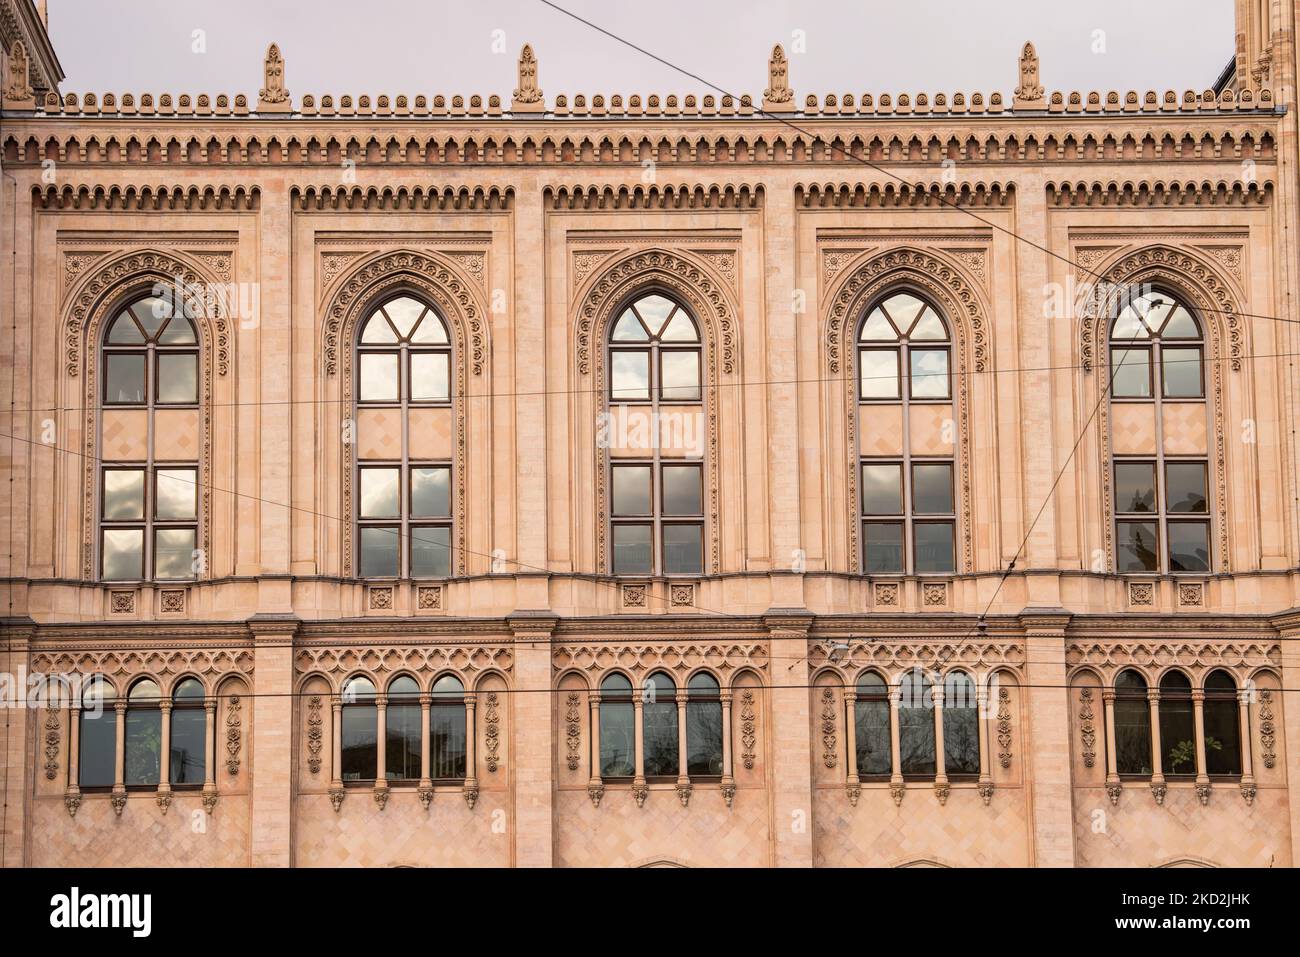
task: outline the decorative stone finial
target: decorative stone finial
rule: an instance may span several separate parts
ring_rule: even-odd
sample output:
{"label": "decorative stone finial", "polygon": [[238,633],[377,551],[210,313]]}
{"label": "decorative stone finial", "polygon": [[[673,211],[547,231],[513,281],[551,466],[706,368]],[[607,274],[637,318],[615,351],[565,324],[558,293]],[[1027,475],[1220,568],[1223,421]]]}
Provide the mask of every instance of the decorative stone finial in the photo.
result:
{"label": "decorative stone finial", "polygon": [[15,40],[8,56],[8,70],[4,79],[3,98],[4,109],[19,110],[35,110],[35,98],[30,79],[30,64],[25,45],[22,40]]}
{"label": "decorative stone finial", "polygon": [[292,106],[288,91],[285,86],[284,61],[277,43],[272,43],[268,48],[264,64],[264,87],[259,92],[258,113],[283,113],[292,111]]}
{"label": "decorative stone finial", "polygon": [[1046,101],[1043,87],[1040,82],[1039,69],[1039,60],[1033,42],[1025,42],[1019,61],[1019,70],[1020,84],[1014,92],[1013,109],[1046,109]]}
{"label": "decorative stone finial", "polygon": [[514,91],[511,107],[512,113],[538,113],[545,112],[545,104],[542,92],[538,85],[538,63],[530,44],[524,44],[518,62],[518,87]]}
{"label": "decorative stone finial", "polygon": [[778,44],[773,47],[772,57],[769,61],[769,87],[764,91],[763,110],[771,112],[791,112],[795,110],[794,96],[789,84],[788,71],[788,62],[782,46]]}

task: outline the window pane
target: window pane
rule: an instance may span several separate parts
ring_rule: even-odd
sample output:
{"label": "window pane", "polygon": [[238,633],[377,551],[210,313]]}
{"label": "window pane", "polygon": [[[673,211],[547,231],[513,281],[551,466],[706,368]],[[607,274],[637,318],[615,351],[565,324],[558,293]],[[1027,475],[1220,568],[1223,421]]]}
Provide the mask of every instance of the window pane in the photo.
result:
{"label": "window pane", "polygon": [[[399,356],[395,353],[362,353],[360,357],[359,372],[359,396],[362,401],[390,401],[394,402],[398,400],[398,368]],[[381,315],[373,321],[381,321],[388,325]]]}
{"label": "window pane", "polygon": [[935,732],[933,702],[930,693],[929,683],[912,674],[907,674],[902,678],[899,710],[900,768],[903,775],[932,775],[936,772]]}
{"label": "window pane", "polygon": [[720,701],[688,701],[686,712],[687,726],[687,749],[688,763],[687,774],[691,776],[718,776],[722,774],[722,710]]}
{"label": "window pane", "polygon": [[663,493],[663,512],[667,515],[702,515],[702,492],[701,469],[695,466],[664,466],[662,470]]}
{"label": "window pane", "polygon": [[911,397],[917,399],[949,397],[948,354],[947,350],[933,350],[913,349],[910,353],[911,381]]}
{"label": "window pane", "polygon": [[410,339],[413,344],[447,344],[449,341],[446,326],[440,317],[431,310],[424,314]]}
{"label": "window pane", "polygon": [[946,329],[938,316],[933,309],[927,307],[911,330],[908,337],[912,340],[942,341],[948,338]]}
{"label": "window pane", "polygon": [[618,342],[648,342],[649,336],[633,310],[630,308],[625,310],[616,324],[612,333],[612,340]]}
{"label": "window pane", "polygon": [[912,465],[913,495],[914,511],[918,513],[941,514],[953,513],[952,483],[952,465],[947,463],[929,463]]}
{"label": "window pane", "polygon": [[1174,398],[1198,398],[1203,396],[1201,352],[1199,348],[1179,348],[1163,347],[1162,354],[1163,396]]}
{"label": "window pane", "polygon": [[431,777],[436,780],[463,780],[466,775],[466,716],[463,703],[456,701],[436,705],[430,709]]}
{"label": "window pane", "polygon": [[1150,513],[1156,511],[1155,467],[1151,462],[1123,462],[1115,464],[1115,491],[1116,511],[1122,513]]}
{"label": "window pane", "polygon": [[106,342],[111,345],[125,345],[144,344],[146,341],[128,310],[124,310],[114,322],[110,329]]}
{"label": "window pane", "polygon": [[916,573],[935,572],[950,572],[955,569],[953,523],[917,522],[914,527],[915,569]]}
{"label": "window pane", "polygon": [[647,327],[653,335],[658,335],[665,321],[674,308],[674,303],[661,295],[651,294],[636,301],[634,308],[641,317]]}
{"label": "window pane", "polygon": [[954,674],[945,679],[944,698],[942,716],[944,735],[945,771],[951,775],[975,775],[979,773],[978,704],[974,684],[969,678]]}
{"label": "window pane", "polygon": [[341,730],[341,778],[345,781],[367,781],[375,779],[377,770],[377,708],[372,704],[353,704],[342,707]]}
{"label": "window pane", "polygon": [[644,772],[646,776],[677,776],[679,764],[677,707],[670,692],[666,694],[660,691],[654,703],[643,703],[643,756]]}
{"label": "window pane", "polygon": [[1155,522],[1142,522],[1122,521],[1117,523],[1117,565],[1120,572],[1154,571],[1159,567],[1157,531]]}
{"label": "window pane", "polygon": [[365,518],[379,518],[398,517],[400,513],[400,497],[399,468],[364,468],[360,470],[360,517]]}
{"label": "window pane", "polygon": [[103,516],[105,520],[114,521],[142,520],[144,516],[144,470],[105,470],[104,475],[104,489]]}
{"label": "window pane", "polygon": [[1150,368],[1150,350],[1143,348],[1116,347],[1111,350],[1111,357],[1113,377],[1112,396],[1119,398],[1150,398],[1152,394]]}
{"label": "window pane", "polygon": [[1148,775],[1152,773],[1149,705],[1144,695],[1140,698],[1117,697],[1114,706],[1117,772],[1123,774]]}
{"label": "window pane", "polygon": [[602,702],[599,711],[600,743],[600,776],[604,778],[631,777],[635,774],[634,753],[634,709],[632,703],[620,703]]}
{"label": "window pane", "polygon": [[158,355],[158,370],[157,401],[161,403],[174,404],[192,404],[197,402],[197,380],[198,362],[197,355],[190,353],[164,353]]}
{"label": "window pane", "polygon": [[1180,305],[1175,305],[1168,317],[1161,332],[1162,338],[1199,339],[1201,334],[1199,326],[1194,318]]}
{"label": "window pane", "polygon": [[890,775],[892,768],[889,716],[890,708],[888,700],[864,700],[860,698],[855,704],[856,743],[859,776]]}
{"label": "window pane", "polygon": [[649,399],[649,353],[642,351],[613,351],[611,355],[611,377],[612,399],[617,400],[626,400]]}
{"label": "window pane", "polygon": [[896,293],[887,299],[882,306],[899,330],[905,334],[909,331],[917,317],[925,307],[925,302],[908,293]]}
{"label": "window pane", "polygon": [[890,323],[881,309],[877,307],[869,315],[863,326],[859,339],[863,341],[895,341],[898,337],[898,333]]}
{"label": "window pane", "polygon": [[110,353],[106,360],[106,375],[105,402],[109,404],[142,404],[145,400],[145,356],[141,354],[120,354]]}
{"label": "window pane", "polygon": [[103,563],[102,572],[103,578],[110,580],[135,580],[143,577],[143,529],[105,529],[103,533]]}
{"label": "window pane", "polygon": [[362,333],[361,342],[367,344],[394,344],[398,342],[398,338],[382,312],[376,311],[368,321]]}
{"label": "window pane", "polygon": [[861,395],[863,399],[899,398],[899,354],[897,350],[860,350],[860,381]]}
{"label": "window pane", "polygon": [[416,526],[411,528],[411,577],[450,577],[450,526]]}
{"label": "window pane", "polygon": [[205,746],[206,717],[203,708],[177,708],[172,711],[169,766],[169,776],[172,784],[203,784],[206,763]]}
{"label": "window pane", "polygon": [[1208,523],[1198,522],[1170,522],[1168,526],[1170,571],[1209,571],[1209,552],[1208,548],[1209,532]]}
{"label": "window pane", "polygon": [[675,351],[660,353],[661,369],[661,397],[665,400],[696,400],[700,397],[699,378],[699,353],[692,351],[685,352]]}
{"label": "window pane", "polygon": [[395,527],[369,527],[360,529],[360,572],[362,577],[396,577],[399,573],[398,561],[399,529]]}
{"label": "window pane", "polygon": [[1158,708],[1162,754],[1162,771],[1167,775],[1194,775],[1197,771],[1197,761],[1195,744],[1193,707],[1190,694],[1175,696],[1167,695],[1162,693]]}
{"label": "window pane", "polygon": [[169,321],[158,341],[161,345],[197,345],[197,338],[194,325],[190,320],[183,316],[178,316]]}
{"label": "window pane", "polygon": [[392,780],[418,780],[421,776],[421,707],[417,704],[391,704],[387,707],[385,725],[386,735],[385,768],[386,778]]}
{"label": "window pane", "polygon": [[1240,734],[1238,705],[1235,694],[1229,697],[1207,696],[1204,706],[1204,717],[1206,756],[1206,773],[1213,775],[1241,775]]}
{"label": "window pane", "polygon": [[613,466],[613,515],[624,516],[650,515],[652,511],[651,478],[651,466],[647,465]]}
{"label": "window pane", "polygon": [[156,708],[128,708],[126,714],[124,780],[125,785],[158,785],[160,777],[161,733],[161,711]]}
{"label": "window pane", "polygon": [[663,527],[664,551],[664,572],[668,574],[699,574],[702,570],[702,526],[697,524],[668,524]]}
{"label": "window pane", "polygon": [[80,742],[78,760],[78,779],[80,787],[111,787],[115,782],[116,742],[116,712],[110,701],[93,710],[82,710],[80,722]]}
{"label": "window pane", "polygon": [[425,309],[424,305],[410,297],[405,296],[389,301],[384,305],[383,310],[391,321],[394,327],[402,338],[409,337],[416,321],[420,318]]}
{"label": "window pane", "polygon": [[417,352],[410,355],[410,400],[415,401],[446,401],[450,398],[449,375],[449,354],[445,352],[433,353]]}
{"label": "window pane", "polygon": [[172,304],[168,299],[157,297],[149,297],[134,303],[131,308],[148,338],[152,338],[156,336],[164,321],[172,315]]}
{"label": "window pane", "polygon": [[188,578],[194,576],[195,528],[168,528],[155,530],[155,545],[154,554],[155,578],[175,579]]}
{"label": "window pane", "polygon": [[155,516],[159,519],[192,519],[196,517],[197,477],[195,469],[158,469],[157,474]]}
{"label": "window pane", "polygon": [[660,334],[661,340],[671,342],[699,342],[699,336],[695,326],[685,311],[678,309]]}
{"label": "window pane", "polygon": [[1207,466],[1203,463],[1167,463],[1166,468],[1166,486],[1167,508],[1168,512],[1193,513],[1203,513],[1207,511],[1206,485],[1207,479]]}
{"label": "window pane", "polygon": [[450,469],[446,467],[417,467],[411,469],[411,516],[416,517],[441,517],[450,516]]}
{"label": "window pane", "polygon": [[613,527],[613,568],[615,574],[648,574],[652,569],[651,525],[632,525],[618,524]]}
{"label": "window pane", "polygon": [[902,514],[901,465],[897,463],[874,464],[863,464],[862,471],[862,506],[864,514]]}
{"label": "window pane", "polygon": [[904,570],[903,557],[903,528],[901,523],[866,522],[864,526],[864,564],[866,573],[899,573]]}

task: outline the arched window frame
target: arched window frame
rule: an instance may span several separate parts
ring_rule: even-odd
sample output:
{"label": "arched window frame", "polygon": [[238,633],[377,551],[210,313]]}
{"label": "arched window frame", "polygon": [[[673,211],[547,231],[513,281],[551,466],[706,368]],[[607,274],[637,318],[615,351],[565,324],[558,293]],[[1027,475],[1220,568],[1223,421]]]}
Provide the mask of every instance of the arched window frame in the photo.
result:
{"label": "arched window frame", "polygon": [[640,751],[642,756],[644,776],[648,781],[676,780],[683,766],[678,733],[684,729],[678,709],[678,687],[672,676],[662,670],[655,670],[643,680],[640,707],[642,714],[640,723],[641,733]]}
{"label": "arched window frame", "polygon": [[[462,784],[472,776],[474,728],[472,706],[473,698],[458,675],[447,672],[436,677],[431,688],[432,705],[430,731],[431,742],[441,741],[441,745],[432,742],[430,777],[435,784]],[[435,737],[433,720],[438,717],[438,728],[447,730],[446,740]]]}
{"label": "arched window frame", "polygon": [[[208,776],[212,745],[207,732],[207,701],[202,682],[194,675],[184,675],[176,682],[171,695],[170,715],[164,715],[164,720],[170,721],[167,757],[168,773],[167,780],[173,790],[202,789]],[[177,743],[194,734],[193,727],[186,729],[197,724],[198,744],[198,756],[203,760],[194,774],[185,774],[188,769],[185,758],[189,751],[179,753]],[[191,693],[197,688],[197,695]]]}
{"label": "arched window frame", "polygon": [[374,786],[378,776],[378,742],[380,738],[378,716],[378,695],[375,684],[368,675],[353,675],[344,682],[341,696],[340,735],[342,752],[339,778],[345,786]]}
{"label": "arched window frame", "polygon": [[[1200,404],[1206,408],[1207,430],[1212,428],[1206,385],[1207,324],[1184,295],[1163,286],[1148,288],[1134,287],[1133,294],[1119,298],[1105,327],[1110,406],[1139,405],[1152,407],[1155,432],[1152,453],[1115,453],[1112,448],[1110,468],[1114,500],[1113,519],[1116,569],[1120,574],[1207,574],[1214,565],[1214,501],[1209,446],[1203,454],[1171,454],[1164,449],[1165,404]],[[1197,373],[1195,390],[1177,389],[1170,395],[1171,371],[1194,361]],[[1201,507],[1178,508],[1170,503],[1177,490],[1185,493],[1182,500],[1194,503],[1199,496]],[[1204,562],[1196,561],[1186,548],[1196,549],[1192,538],[1204,542]],[[1144,532],[1155,539],[1155,548],[1143,550],[1136,537]],[[1194,335],[1172,334],[1186,329],[1189,319]]]}
{"label": "arched window frame", "polygon": [[[682,757],[682,767],[690,780],[721,780],[725,772],[727,723],[724,719],[730,708],[724,709],[724,693],[716,676],[703,670],[690,675],[685,686],[686,753]],[[710,726],[716,721],[717,728],[715,742]],[[702,767],[699,759],[702,755],[708,766]]]}
{"label": "arched window frame", "polygon": [[[868,455],[857,449],[860,568],[868,575],[951,575],[957,570],[959,545],[957,529],[957,441],[950,454],[926,455],[912,452],[910,427],[913,406],[936,405],[954,409],[955,359],[958,353],[950,320],[930,296],[901,283],[873,297],[859,319],[854,340],[855,396],[862,419],[875,407],[899,408],[902,450],[896,455]],[[922,562],[917,530],[938,536],[947,529],[946,555],[937,538],[929,546],[936,558]],[[916,361],[923,356],[942,357],[942,372],[917,371]],[[918,485],[933,493],[945,485],[947,502],[917,501]],[[920,329],[933,330],[934,317],[943,336],[923,339],[915,335]],[[892,373],[870,355],[892,357]],[[928,382],[942,385],[917,388],[918,373]],[[947,482],[935,483],[932,478],[945,470]],[[919,303],[909,319],[901,309]],[[889,549],[897,548],[898,560],[887,557]],[[881,386],[885,379],[893,382],[893,389]]]}
{"label": "arched window frame", "polygon": [[1203,725],[1206,754],[1203,766],[1206,774],[1212,780],[1237,780],[1243,777],[1243,742],[1249,747],[1248,724],[1245,703],[1235,677],[1225,668],[1215,668],[1205,676]]}
{"label": "arched window frame", "polygon": [[[203,570],[201,530],[205,497],[201,492],[201,435],[194,435],[194,458],[167,459],[156,455],[156,421],[160,412],[201,409],[206,356],[203,341],[203,324],[194,303],[184,295],[153,295],[149,287],[136,284],[121,294],[99,332],[99,368],[101,384],[94,397],[100,407],[98,447],[100,451],[96,490],[98,529],[95,539],[95,568],[98,579],[107,582],[192,580]],[[110,456],[101,431],[105,412],[143,411],[146,422],[143,458],[117,459]],[[192,380],[183,394],[160,395],[160,383],[176,373],[163,374],[164,363],[170,364],[192,362]],[[123,363],[139,360],[140,386],[138,397],[113,398],[112,391],[121,378]],[[183,330],[181,342],[166,342],[176,328]],[[150,333],[149,326],[156,320],[159,326]]]}
{"label": "arched window frame", "polygon": [[[611,574],[636,577],[669,576],[698,577],[705,569],[706,533],[706,457],[665,456],[657,434],[650,450],[634,456],[604,454],[605,481],[609,490],[608,533]],[[702,423],[706,399],[704,328],[694,311],[680,296],[663,287],[650,284],[627,296],[611,314],[603,345],[605,355],[602,394],[611,433],[620,426],[616,415],[648,412],[653,429],[658,430],[662,417],[698,406]],[[664,386],[664,362],[667,357],[693,357],[694,386]],[[625,356],[643,356],[647,376],[645,393],[630,388],[620,377],[619,359]],[[695,335],[690,339],[669,339],[665,334],[678,325],[682,316]],[[623,322],[642,330],[646,339],[620,338]],[[661,320],[651,315],[644,304],[669,305]],[[670,506],[669,485],[687,494]],[[648,547],[648,562],[633,557]],[[681,557],[670,557],[670,544]]]}
{"label": "arched window frame", "polygon": [[[117,690],[105,675],[97,674],[89,677],[83,686],[78,704],[76,748],[72,749],[77,761],[76,774],[71,776],[71,780],[82,793],[110,792],[121,779],[117,730],[121,718]],[[102,760],[105,750],[108,754],[107,773],[90,781],[86,781],[86,769],[97,763],[104,764]],[[87,759],[92,754],[97,758],[95,763]]]}
{"label": "arched window frame", "polygon": [[[446,579],[454,573],[456,470],[452,458],[430,459],[411,454],[410,414],[413,409],[454,408],[460,399],[456,394],[456,353],[452,326],[441,308],[418,290],[399,287],[376,301],[357,322],[352,343],[354,380],[352,418],[355,427],[363,410],[384,409],[394,411],[400,418],[401,444],[395,457],[362,461],[357,455],[353,463],[355,546],[354,566],[358,577],[372,579]],[[397,375],[394,392],[368,391],[367,380],[378,373],[371,360],[392,359]],[[367,514],[365,496],[368,487],[392,489],[396,508]],[[428,358],[431,368],[442,368],[442,384],[437,386],[438,373],[433,373],[434,389],[416,391],[415,363]],[[391,544],[386,536],[396,536],[396,562],[378,568],[379,557]],[[392,341],[366,341],[372,330],[386,330]],[[415,342],[428,329],[437,329],[431,342]],[[404,330],[398,310],[404,311],[411,325]],[[417,505],[421,500],[435,507],[426,511]],[[367,541],[375,548],[367,562]],[[412,305],[423,307],[412,315]]]}
{"label": "arched window frame", "polygon": [[128,791],[157,790],[162,780],[163,697],[159,683],[154,677],[141,677],[134,681],[129,688],[126,696],[124,740],[124,770],[123,783]]}
{"label": "arched window frame", "polygon": [[1158,686],[1157,712],[1159,725],[1160,761],[1158,769],[1167,780],[1194,779],[1200,775],[1204,762],[1202,735],[1197,730],[1197,714],[1201,709],[1198,702],[1193,702],[1193,686],[1190,677],[1180,669],[1170,669],[1161,676]]}
{"label": "arched window frame", "polygon": [[407,673],[399,673],[390,680],[385,690],[386,704],[384,717],[385,779],[391,783],[417,782],[423,777],[422,758],[424,734],[423,709],[421,705],[421,690],[415,678]]}
{"label": "arched window frame", "polygon": [[1113,699],[1108,696],[1106,701],[1111,705],[1112,713],[1108,722],[1114,729],[1115,772],[1119,779],[1151,779],[1155,772],[1153,754],[1151,687],[1145,676],[1135,668],[1124,668],[1116,676],[1113,689]]}
{"label": "arched window frame", "polygon": [[[867,669],[860,674],[855,682],[851,712],[854,725],[854,769],[861,780],[889,780],[893,773],[893,732],[895,727],[889,682],[886,676],[873,669]],[[879,738],[883,726],[883,743]],[[873,755],[876,759],[873,766]]]}

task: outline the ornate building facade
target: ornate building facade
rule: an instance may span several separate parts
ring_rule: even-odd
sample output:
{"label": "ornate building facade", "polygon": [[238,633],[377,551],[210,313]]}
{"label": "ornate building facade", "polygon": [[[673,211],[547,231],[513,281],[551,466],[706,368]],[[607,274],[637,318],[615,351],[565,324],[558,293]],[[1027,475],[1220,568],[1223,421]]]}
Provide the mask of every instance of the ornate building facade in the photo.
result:
{"label": "ornate building facade", "polygon": [[3,0],[3,311],[5,611],[0,672],[38,689],[5,717],[4,865],[964,866],[1292,865],[1300,852],[1299,516],[1297,439],[1295,6],[1278,0],[1238,0],[1238,56],[1219,84],[1202,92],[1051,92],[1032,44],[1023,47],[1015,93],[803,95],[779,45],[762,96],[544,95],[537,54],[523,47],[514,96],[302,94],[273,44],[258,94],[71,94],[31,0]]}

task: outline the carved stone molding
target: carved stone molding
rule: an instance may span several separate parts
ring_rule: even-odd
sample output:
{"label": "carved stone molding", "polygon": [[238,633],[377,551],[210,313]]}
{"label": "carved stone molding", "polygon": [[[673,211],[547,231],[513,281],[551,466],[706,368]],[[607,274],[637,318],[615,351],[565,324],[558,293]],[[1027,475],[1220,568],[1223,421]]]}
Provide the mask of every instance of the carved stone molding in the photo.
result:
{"label": "carved stone molding", "polygon": [[588,796],[592,803],[594,808],[598,809],[605,792],[604,784],[589,784],[587,790]]}
{"label": "carved stone molding", "polygon": [[1158,806],[1163,806],[1167,793],[1167,785],[1163,783],[1153,782],[1150,786],[1151,792],[1155,801]]}
{"label": "carved stone molding", "polygon": [[120,817],[127,803],[127,796],[125,791],[120,791],[114,790],[110,798],[112,807],[115,815]]}
{"label": "carved stone molding", "polygon": [[682,807],[688,807],[693,788],[692,784],[687,782],[676,785],[676,791],[678,799]]}
{"label": "carved stone molding", "polygon": [[381,811],[385,810],[390,794],[390,788],[386,787],[375,787],[373,794],[373,798],[377,808]]}
{"label": "carved stone molding", "polygon": [[996,717],[997,738],[999,751],[998,756],[1000,766],[1004,769],[1010,768],[1012,760],[1012,726],[1010,708],[1010,692],[1006,687],[998,689],[998,706]]}
{"label": "carved stone molding", "polygon": [[432,787],[419,787],[417,790],[417,796],[421,804],[423,810],[427,811],[434,797],[434,792]]}
{"label": "carved stone molding", "polygon": [[509,647],[467,643],[408,646],[398,645],[375,645],[356,647],[311,645],[298,648],[295,654],[295,666],[299,674],[321,673],[338,681],[354,672],[364,672],[379,687],[387,684],[387,678],[400,670],[434,673],[448,669],[458,672],[467,688],[475,683],[475,676],[489,669],[509,674],[512,668],[513,656]]}
{"label": "carved stone molding", "polygon": [[209,789],[205,787],[201,799],[202,806],[207,814],[211,815],[214,811],[219,799],[219,794],[215,788]]}
{"label": "carved stone molding", "polygon": [[1105,788],[1109,799],[1112,806],[1118,806],[1122,790],[1122,786],[1119,782],[1106,783]]}
{"label": "carved stone molding", "polygon": [[333,810],[338,813],[346,795],[345,789],[341,788],[330,788],[328,794]]}
{"label": "carved stone molding", "polygon": [[1202,805],[1208,805],[1211,795],[1211,785],[1207,783],[1196,783],[1195,789],[1198,799]]}
{"label": "carved stone molding", "polygon": [[229,775],[234,776],[239,773],[242,731],[241,726],[241,696],[234,695],[229,698],[225,722],[226,730],[226,767]]}
{"label": "carved stone molding", "polygon": [[1240,792],[1245,802],[1248,806],[1252,806],[1257,795],[1257,786],[1253,783],[1242,782],[1240,785]]}
{"label": "carved stone molding", "polygon": [[854,783],[850,783],[846,785],[846,795],[851,806],[856,807],[860,799],[861,793],[861,785]]}
{"label": "carved stone molding", "polygon": [[[552,670],[557,675],[571,669],[587,674],[598,675],[613,667],[625,669],[638,679],[660,669],[678,677],[678,684],[699,665],[706,666],[722,677],[743,668],[751,669],[761,674],[766,673],[768,666],[768,650],[765,642],[722,638],[685,639],[674,643],[630,638],[626,641],[598,639],[589,643],[580,642],[555,645],[552,655]],[[741,694],[743,707],[745,690],[752,693],[754,689],[744,689]]]}
{"label": "carved stone molding", "polygon": [[742,752],[741,757],[743,767],[747,770],[752,770],[755,765],[755,747],[757,739],[755,717],[755,704],[756,696],[753,688],[744,688],[740,694],[740,711]]}
{"label": "carved stone molding", "polygon": [[47,708],[44,724],[43,734],[45,761],[44,768],[46,780],[52,780],[56,778],[59,766],[58,759],[60,747],[61,719],[61,712],[55,708]]}
{"label": "carved stone molding", "polygon": [[906,790],[905,786],[901,783],[890,783],[890,790],[891,798],[896,806],[900,806],[904,798]]}
{"label": "carved stone molding", "polygon": [[[1165,638],[1150,637],[1146,638],[1070,640],[1066,647],[1066,660],[1071,668],[1086,664],[1106,673],[1116,673],[1126,667],[1135,667],[1144,673],[1150,685],[1158,684],[1159,675],[1169,666],[1191,671],[1223,667],[1234,675],[1240,687],[1248,681],[1254,669],[1267,666],[1278,668],[1281,663],[1281,649],[1275,637],[1272,641],[1247,638],[1236,640],[1191,640],[1177,637]],[[1268,692],[1260,691],[1262,712],[1262,695]]]}
{"label": "carved stone molding", "polygon": [[1082,744],[1082,760],[1085,767],[1092,768],[1095,763],[1096,734],[1093,698],[1095,693],[1091,687],[1080,688],[1078,714]]}
{"label": "carved stone molding", "polygon": [[32,653],[32,672],[57,673],[103,674],[118,680],[119,688],[123,689],[137,676],[148,675],[165,684],[169,676],[190,673],[205,676],[214,687],[227,675],[236,674],[248,677],[253,674],[253,654],[251,649],[232,646],[211,649],[201,648],[184,649],[162,645],[155,648],[140,648],[136,642],[129,641],[121,648],[107,642],[99,649],[80,648],[74,651],[43,648]]}
{"label": "carved stone molding", "polygon": [[828,768],[835,768],[837,761],[837,709],[835,701],[835,694],[832,688],[824,688],[821,693],[822,706],[820,716],[820,727],[823,750],[822,758],[824,766]]}
{"label": "carved stone molding", "polygon": [[498,770],[499,762],[500,730],[500,718],[499,711],[500,697],[497,692],[489,692],[485,697],[484,721],[485,725],[485,740],[484,755],[486,767],[489,773],[494,773]]}
{"label": "carved stone molding", "polygon": [[322,697],[318,695],[311,695],[308,700],[307,734],[308,758],[309,771],[313,775],[318,775],[321,770],[323,739]]}
{"label": "carved stone molding", "polygon": [[442,595],[442,587],[438,584],[428,586],[417,586],[417,610],[426,611],[441,610],[443,606]]}
{"label": "carved stone molding", "polygon": [[649,791],[648,785],[643,782],[634,782],[631,788],[635,802],[638,808],[642,808],[647,800]]}
{"label": "carved stone molding", "polygon": [[570,771],[578,771],[580,767],[581,751],[581,695],[576,692],[569,692],[566,697],[565,728],[565,739],[566,761],[567,766]]}
{"label": "carved stone molding", "polygon": [[945,806],[950,795],[950,784],[937,782],[933,785],[936,798],[941,806]]}
{"label": "carved stone molding", "polygon": [[1259,692],[1259,729],[1262,758],[1265,767],[1271,769],[1275,767],[1276,761],[1275,747],[1276,737],[1276,728],[1274,723],[1273,700],[1273,694],[1271,690],[1266,689]]}
{"label": "carved stone molding", "polygon": [[171,790],[160,790],[156,795],[155,802],[165,816],[172,803],[173,797]]}
{"label": "carved stone molding", "polygon": [[994,793],[995,788],[992,782],[985,781],[977,783],[977,791],[981,798],[984,805],[989,806]]}
{"label": "carved stone molding", "polygon": [[80,807],[82,799],[79,792],[65,793],[64,799],[65,807],[71,818],[75,818],[76,814]]}
{"label": "carved stone molding", "polygon": [[723,798],[725,805],[729,810],[733,805],[737,786],[733,783],[724,783],[720,785],[720,792]]}
{"label": "carved stone molding", "polygon": [[1018,641],[980,640],[973,636],[970,640],[934,638],[923,638],[895,640],[880,638],[871,642],[853,642],[848,650],[838,652],[836,662],[830,662],[825,647],[818,643],[810,648],[808,659],[811,668],[832,666],[841,677],[841,683],[846,686],[853,684],[859,671],[867,666],[882,670],[888,679],[913,668],[922,667],[928,670],[943,669],[946,663],[956,661],[971,669],[991,669],[1001,666],[1008,667],[1018,680],[1024,680],[1019,671],[1024,662],[1024,645]]}

